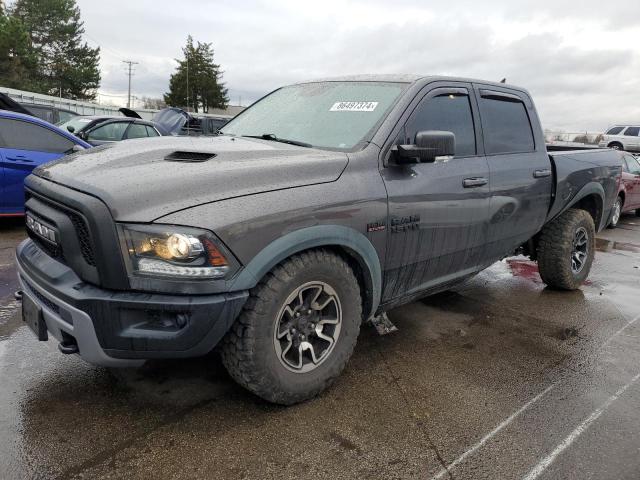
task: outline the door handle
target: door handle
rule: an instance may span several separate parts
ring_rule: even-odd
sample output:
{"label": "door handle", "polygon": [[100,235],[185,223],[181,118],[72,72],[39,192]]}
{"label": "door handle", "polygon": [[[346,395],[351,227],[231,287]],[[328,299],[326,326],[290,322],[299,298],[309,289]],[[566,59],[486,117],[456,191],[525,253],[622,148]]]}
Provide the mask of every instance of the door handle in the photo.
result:
{"label": "door handle", "polygon": [[486,185],[488,182],[487,178],[481,177],[473,177],[471,178],[467,178],[463,180],[463,187],[465,188],[469,188],[478,187]]}
{"label": "door handle", "polygon": [[551,176],[552,172],[550,169],[541,169],[539,170],[535,170],[533,173],[533,177],[536,178],[542,178]]}

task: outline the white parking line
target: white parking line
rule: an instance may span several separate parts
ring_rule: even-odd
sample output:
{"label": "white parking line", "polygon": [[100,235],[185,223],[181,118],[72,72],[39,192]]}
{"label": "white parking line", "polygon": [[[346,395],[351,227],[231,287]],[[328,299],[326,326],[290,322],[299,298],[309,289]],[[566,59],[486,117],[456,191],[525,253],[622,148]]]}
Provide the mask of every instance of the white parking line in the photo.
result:
{"label": "white parking line", "polygon": [[[438,480],[448,473],[449,469],[454,468],[479,449],[489,440],[506,427],[514,420],[555,387],[558,382],[556,382],[530,400],[490,432],[486,434],[483,438],[462,454],[455,460],[449,464],[432,477],[431,480]],[[612,335],[602,344],[600,348],[604,347],[612,340],[640,319],[640,315],[628,322],[621,328]]]}
{"label": "white parking line", "polygon": [[448,473],[448,469],[455,467],[480,448],[489,440],[512,422],[516,418],[525,411],[556,386],[555,382],[543,391],[534,397],[491,431],[487,434],[479,441],[450,464],[448,464],[446,469],[444,468],[431,478],[431,480],[438,480]]}
{"label": "white parking line", "polygon": [[556,458],[574,442],[582,433],[610,407],[612,403],[618,399],[624,392],[640,378],[640,373],[629,382],[622,387],[604,403],[592,413],[580,424],[546,457],[539,462],[522,480],[533,480],[537,478],[554,462]]}
{"label": "white parking line", "polygon": [[640,319],[640,315],[631,320],[605,341],[602,346],[604,347],[605,346],[614,338],[619,335],[625,330],[633,324]]}

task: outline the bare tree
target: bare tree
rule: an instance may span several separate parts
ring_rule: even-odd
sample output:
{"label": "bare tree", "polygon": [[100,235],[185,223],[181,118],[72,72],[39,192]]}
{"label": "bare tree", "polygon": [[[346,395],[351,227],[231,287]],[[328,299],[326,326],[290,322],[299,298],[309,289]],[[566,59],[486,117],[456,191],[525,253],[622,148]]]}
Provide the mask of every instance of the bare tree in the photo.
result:
{"label": "bare tree", "polygon": [[164,108],[167,106],[163,99],[144,96],[140,99],[142,102],[144,109],[152,109],[159,110]]}

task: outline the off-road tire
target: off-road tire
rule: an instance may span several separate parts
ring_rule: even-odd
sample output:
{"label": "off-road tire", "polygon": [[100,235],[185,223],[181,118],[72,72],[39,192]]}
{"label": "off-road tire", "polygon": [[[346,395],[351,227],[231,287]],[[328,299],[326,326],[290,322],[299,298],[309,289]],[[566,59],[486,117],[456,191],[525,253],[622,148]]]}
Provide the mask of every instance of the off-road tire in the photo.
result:
{"label": "off-road tire", "polygon": [[[622,215],[623,201],[621,196],[618,196],[614,204],[612,212],[612,217],[607,227],[611,229],[615,229],[619,222],[621,215]],[[617,218],[615,218],[616,214],[615,212],[617,207],[618,209]]]}
{"label": "off-road tire", "polygon": [[[549,287],[566,290],[574,290],[579,288],[587,278],[595,255],[595,226],[591,216],[586,210],[570,209],[544,227],[539,238],[537,249],[537,257],[540,276]],[[587,240],[586,257],[583,268],[576,274],[572,269],[572,259],[573,244],[576,233],[581,227],[587,231]]]}
{"label": "off-road tire", "polygon": [[[358,282],[351,268],[343,258],[325,249],[317,249],[296,254],[274,268],[250,291],[250,295],[241,313],[223,340],[221,349],[222,361],[232,378],[242,386],[267,401],[279,404],[290,405],[312,398],[328,388],[343,370],[355,347],[362,320],[362,301]],[[277,317],[288,296],[306,282],[319,282],[328,283],[338,296],[342,312],[341,331],[328,357],[311,371],[304,373],[289,371],[281,362],[275,349],[273,340]]]}

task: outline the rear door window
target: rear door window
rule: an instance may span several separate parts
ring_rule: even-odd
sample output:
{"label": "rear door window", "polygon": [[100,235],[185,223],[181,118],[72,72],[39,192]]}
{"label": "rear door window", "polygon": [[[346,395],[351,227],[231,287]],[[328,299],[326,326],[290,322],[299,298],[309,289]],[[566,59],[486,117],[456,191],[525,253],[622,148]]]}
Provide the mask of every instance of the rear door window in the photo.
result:
{"label": "rear door window", "polygon": [[640,162],[634,157],[627,157],[627,161],[629,169],[629,172],[634,175],[640,175]]}
{"label": "rear door window", "polygon": [[128,122],[112,122],[94,129],[89,132],[88,137],[89,140],[100,141],[118,141],[122,140],[124,134],[129,124]]}
{"label": "rear door window", "polygon": [[66,122],[77,115],[77,114],[68,111],[60,110],[58,113],[58,124]]}
{"label": "rear door window", "polygon": [[141,124],[131,124],[127,132],[126,137],[129,139],[141,138],[145,138],[148,136],[146,126]]}
{"label": "rear door window", "polygon": [[436,96],[429,96],[421,102],[413,113],[405,128],[406,141],[409,145],[415,143],[416,134],[421,131],[434,130],[454,132],[455,137],[455,151],[456,157],[465,156],[471,156],[476,154],[476,143],[473,119],[469,97],[465,94],[458,94],[444,93]]}
{"label": "rear door window", "polygon": [[64,153],[72,149],[75,143],[64,136],[44,127],[29,122],[5,118],[0,120],[0,146],[5,148],[53,153]]}
{"label": "rear door window", "polygon": [[614,127],[607,131],[606,134],[609,135],[616,135],[620,133],[624,128],[623,126],[617,126],[619,127]]}
{"label": "rear door window", "polygon": [[625,130],[624,135],[625,136],[638,136],[638,135],[640,132],[640,127],[629,127]]}
{"label": "rear door window", "polygon": [[490,155],[495,154],[531,152],[535,150],[535,146],[532,128],[526,108],[523,102],[509,97],[491,96],[482,96],[479,100],[486,154]]}
{"label": "rear door window", "polygon": [[159,136],[159,133],[154,128],[150,126],[146,126],[147,134],[147,136],[151,137],[155,137]]}

